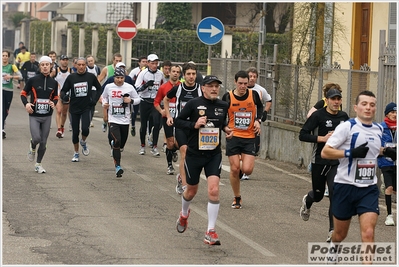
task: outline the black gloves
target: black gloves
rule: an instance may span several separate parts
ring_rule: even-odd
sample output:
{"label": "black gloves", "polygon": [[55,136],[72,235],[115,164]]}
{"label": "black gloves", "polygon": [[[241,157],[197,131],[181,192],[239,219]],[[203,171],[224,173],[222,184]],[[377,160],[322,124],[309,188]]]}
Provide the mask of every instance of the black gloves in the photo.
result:
{"label": "black gloves", "polygon": [[262,122],[266,121],[267,117],[267,111],[264,110],[262,114],[262,118],[261,119]]}
{"label": "black gloves", "polygon": [[383,155],[387,157],[389,157],[394,161],[396,161],[397,156],[397,152],[396,147],[386,147],[383,151]]}
{"label": "black gloves", "polygon": [[144,86],[144,88],[147,88],[154,85],[154,80],[151,80],[147,82]]}
{"label": "black gloves", "polygon": [[63,102],[68,103],[70,100],[69,92],[65,94],[63,98],[62,97]]}
{"label": "black gloves", "polygon": [[136,89],[137,92],[140,92],[148,88],[149,87],[154,85],[154,80],[151,80],[145,83],[145,84],[141,86]]}
{"label": "black gloves", "polygon": [[349,149],[351,150],[345,150],[345,157],[358,158],[365,158],[369,149],[370,148],[365,146],[369,143],[367,142],[355,148]]}

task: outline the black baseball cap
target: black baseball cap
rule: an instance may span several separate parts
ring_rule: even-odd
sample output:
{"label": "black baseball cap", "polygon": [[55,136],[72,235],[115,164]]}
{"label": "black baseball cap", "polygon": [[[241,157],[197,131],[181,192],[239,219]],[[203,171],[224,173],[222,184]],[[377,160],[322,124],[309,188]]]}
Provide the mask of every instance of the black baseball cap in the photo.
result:
{"label": "black baseball cap", "polygon": [[218,78],[217,76],[212,75],[208,75],[204,77],[203,81],[203,85],[208,84],[215,81],[219,83],[219,84],[223,84],[222,83]]}
{"label": "black baseball cap", "polygon": [[69,59],[69,57],[65,55],[61,55],[60,58],[61,60],[68,59]]}
{"label": "black baseball cap", "polygon": [[341,93],[338,89],[334,88],[331,88],[331,89],[327,91],[326,96],[326,98],[332,98],[336,96],[338,96],[342,98],[342,94]]}

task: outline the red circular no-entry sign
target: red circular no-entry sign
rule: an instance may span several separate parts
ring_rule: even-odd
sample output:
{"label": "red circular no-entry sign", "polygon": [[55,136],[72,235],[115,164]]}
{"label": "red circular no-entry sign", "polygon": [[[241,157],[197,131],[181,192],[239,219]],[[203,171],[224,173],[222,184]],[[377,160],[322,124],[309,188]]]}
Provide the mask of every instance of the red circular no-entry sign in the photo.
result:
{"label": "red circular no-entry sign", "polygon": [[126,19],[121,21],[117,24],[116,31],[119,37],[124,40],[130,40],[134,38],[136,36],[137,32],[137,28],[135,22],[131,21],[133,20]]}

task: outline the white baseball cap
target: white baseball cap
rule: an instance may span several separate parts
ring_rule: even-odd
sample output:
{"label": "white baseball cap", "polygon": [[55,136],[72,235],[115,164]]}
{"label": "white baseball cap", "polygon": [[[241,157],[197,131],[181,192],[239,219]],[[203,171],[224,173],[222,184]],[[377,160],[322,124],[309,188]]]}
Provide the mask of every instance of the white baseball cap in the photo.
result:
{"label": "white baseball cap", "polygon": [[158,56],[155,54],[150,54],[149,56],[148,54],[147,60],[150,61],[154,61],[159,60]]}
{"label": "white baseball cap", "polygon": [[122,67],[126,67],[124,63],[122,62],[118,62],[115,67],[115,68]]}

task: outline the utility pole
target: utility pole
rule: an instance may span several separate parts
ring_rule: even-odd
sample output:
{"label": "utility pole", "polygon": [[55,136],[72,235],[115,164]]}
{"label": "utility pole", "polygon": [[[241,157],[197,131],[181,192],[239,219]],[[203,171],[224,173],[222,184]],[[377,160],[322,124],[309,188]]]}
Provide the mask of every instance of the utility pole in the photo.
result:
{"label": "utility pole", "polygon": [[266,12],[266,3],[263,3],[263,5],[262,9],[260,13],[261,15],[259,31],[258,53],[257,68],[258,72],[260,72],[260,66],[262,50],[262,46],[264,45],[266,34],[265,18]]}

